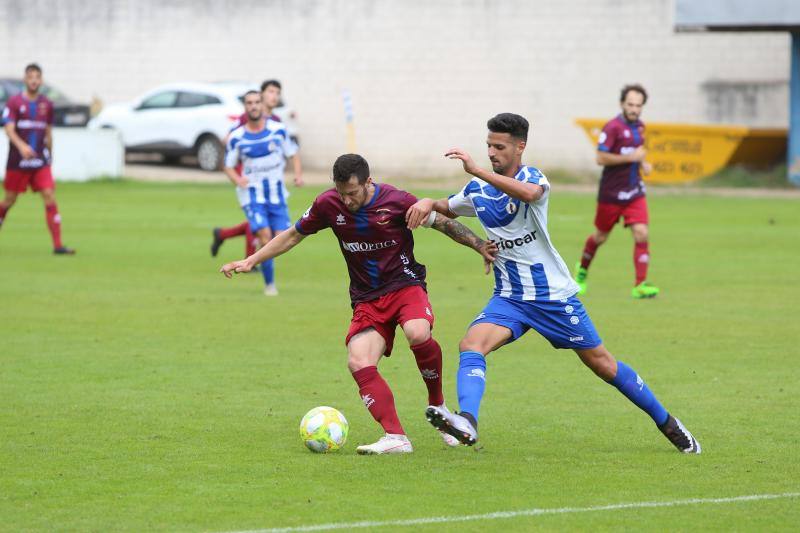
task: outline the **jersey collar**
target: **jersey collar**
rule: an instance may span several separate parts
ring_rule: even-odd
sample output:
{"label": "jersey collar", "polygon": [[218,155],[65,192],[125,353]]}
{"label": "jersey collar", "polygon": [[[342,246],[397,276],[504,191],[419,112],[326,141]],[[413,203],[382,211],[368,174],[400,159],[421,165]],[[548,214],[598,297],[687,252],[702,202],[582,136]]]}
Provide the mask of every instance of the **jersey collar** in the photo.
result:
{"label": "jersey collar", "polygon": [[365,210],[371,206],[376,200],[380,191],[380,186],[378,183],[374,183],[375,187],[374,193],[373,196],[368,203],[362,206],[359,210],[360,211]]}

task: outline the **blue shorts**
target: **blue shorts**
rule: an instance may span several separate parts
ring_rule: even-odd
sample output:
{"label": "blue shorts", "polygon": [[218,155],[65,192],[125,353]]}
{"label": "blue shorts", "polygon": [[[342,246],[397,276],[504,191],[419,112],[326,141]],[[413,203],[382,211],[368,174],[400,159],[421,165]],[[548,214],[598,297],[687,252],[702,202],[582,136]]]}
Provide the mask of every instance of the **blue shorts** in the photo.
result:
{"label": "blue shorts", "polygon": [[515,341],[532,327],[550,342],[555,348],[582,349],[594,348],[602,342],[582,303],[574,296],[562,301],[531,301],[515,300],[499,296],[493,296],[483,310],[471,324],[488,323],[504,326],[511,330],[512,336],[508,343]]}
{"label": "blue shorts", "polygon": [[264,228],[269,228],[274,232],[284,231],[288,229],[291,224],[289,216],[288,206],[284,203],[279,204],[261,203],[252,203],[242,207],[251,229],[254,233]]}

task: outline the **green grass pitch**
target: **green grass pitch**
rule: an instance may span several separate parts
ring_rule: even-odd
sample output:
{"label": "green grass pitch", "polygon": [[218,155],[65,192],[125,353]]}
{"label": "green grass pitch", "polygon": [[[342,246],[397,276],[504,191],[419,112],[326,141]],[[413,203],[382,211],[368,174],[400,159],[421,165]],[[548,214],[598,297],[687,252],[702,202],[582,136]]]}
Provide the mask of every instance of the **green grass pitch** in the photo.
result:
{"label": "green grass pitch", "polygon": [[[800,202],[787,200],[658,195],[651,197],[651,278],[664,292],[653,301],[631,301],[632,267],[631,235],[618,229],[593,264],[585,305],[610,351],[639,371],[668,410],[679,416],[703,443],[701,457],[677,454],[644,414],[586,370],[571,351],[556,351],[533,332],[489,357],[487,392],[481,414],[482,449],[446,449],[424,419],[426,392],[403,337],[379,368],[393,388],[399,412],[416,450],[411,456],[363,457],[354,454],[356,444],[374,441],[381,433],[364,408],[347,369],[343,339],[350,317],[345,266],[330,231],[310,238],[276,263],[280,297],[264,298],[259,275],[240,275],[229,281],[216,272],[222,262],[241,257],[243,241],[227,241],[216,260],[209,257],[210,227],[242,220],[231,187],[222,185],[144,184],[124,181],[61,185],[58,192],[66,243],[79,249],[76,257],[52,257],[39,197],[25,194],[11,212],[0,233],[0,531],[158,531],[217,532],[362,521],[374,522],[516,511],[800,492],[800,347],[798,264],[800,260]],[[800,521],[800,498],[525,516],[412,526],[421,531],[567,529],[790,530]],[[445,351],[446,398],[454,408],[458,339],[490,295],[492,278],[482,275],[481,258],[431,229],[417,232],[416,257],[428,266],[430,295],[437,318],[434,332]],[[550,232],[571,268],[592,225],[594,197],[559,192],[557,183],[550,204]],[[327,403],[343,411],[352,425],[348,442],[340,454],[310,454],[299,441],[297,427],[306,410]],[[302,213],[319,189],[296,190],[290,200],[294,217]]]}

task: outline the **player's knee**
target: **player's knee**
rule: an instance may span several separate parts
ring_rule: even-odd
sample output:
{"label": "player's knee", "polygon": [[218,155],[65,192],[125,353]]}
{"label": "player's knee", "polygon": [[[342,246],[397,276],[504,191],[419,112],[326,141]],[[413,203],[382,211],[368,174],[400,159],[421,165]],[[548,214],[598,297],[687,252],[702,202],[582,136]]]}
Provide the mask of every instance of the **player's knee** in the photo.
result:
{"label": "player's knee", "polygon": [[415,346],[423,343],[427,341],[431,336],[430,327],[420,326],[408,329],[404,329],[404,333],[407,339],[410,346]]}
{"label": "player's knee", "polygon": [[648,227],[643,224],[637,224],[632,227],[632,231],[635,242],[646,242],[649,236]]}
{"label": "player's knee", "polygon": [[48,189],[41,191],[42,198],[46,206],[47,205],[51,205],[56,202],[55,201],[55,195],[53,190],[51,189]]}
{"label": "player's knee", "polygon": [[603,355],[591,358],[586,364],[597,376],[606,381],[612,381],[616,374],[616,362],[610,354]]}
{"label": "player's knee", "polygon": [[351,373],[357,372],[357,371],[372,365],[375,364],[370,361],[368,357],[362,356],[357,354],[349,353],[348,356],[348,363],[347,361],[348,368]]}
{"label": "player's knee", "polygon": [[465,337],[460,341],[459,346],[459,352],[474,351],[479,353],[484,354],[488,353],[489,349],[479,338],[475,338]]}
{"label": "player's knee", "polygon": [[594,235],[594,239],[596,244],[600,245],[606,242],[609,234],[605,232],[597,231]]}

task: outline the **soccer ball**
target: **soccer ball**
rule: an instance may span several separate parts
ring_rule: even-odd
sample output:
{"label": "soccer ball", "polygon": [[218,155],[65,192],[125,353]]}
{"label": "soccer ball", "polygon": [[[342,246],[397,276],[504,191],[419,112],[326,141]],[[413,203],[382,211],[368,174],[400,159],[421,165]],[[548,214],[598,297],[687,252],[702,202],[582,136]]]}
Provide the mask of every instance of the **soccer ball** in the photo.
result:
{"label": "soccer ball", "polygon": [[320,406],[311,410],[302,418],[299,429],[301,438],[306,447],[314,453],[326,453],[335,451],[341,448],[345,443],[348,435],[349,425],[343,414],[335,408],[324,406]]}

